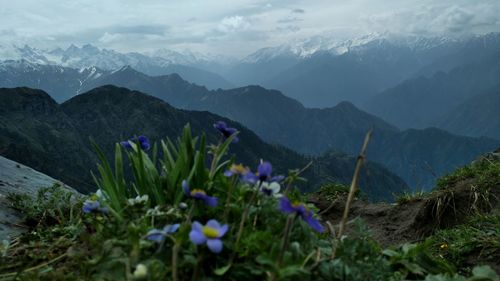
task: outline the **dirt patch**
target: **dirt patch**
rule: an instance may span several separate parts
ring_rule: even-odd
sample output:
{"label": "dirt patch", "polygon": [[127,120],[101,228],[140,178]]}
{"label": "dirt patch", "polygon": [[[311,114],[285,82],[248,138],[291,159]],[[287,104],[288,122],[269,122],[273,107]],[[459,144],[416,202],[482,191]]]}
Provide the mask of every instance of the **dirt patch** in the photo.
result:
{"label": "dirt patch", "polygon": [[[352,204],[349,220],[359,217],[363,219],[372,232],[373,237],[383,246],[398,245],[407,242],[415,242],[423,239],[439,229],[452,227],[464,222],[471,215],[477,212],[488,212],[497,205],[497,198],[500,198],[500,187],[492,188],[490,192],[479,191],[473,179],[469,179],[458,183],[452,188],[434,193],[424,198],[418,199],[401,204],[373,203],[357,199]],[[343,213],[345,204],[345,197],[341,196],[337,198],[331,209],[322,215],[323,219],[329,221],[334,225],[339,223]],[[316,194],[311,197],[310,202],[315,204],[321,211],[327,209],[332,202],[325,200],[321,194]]]}

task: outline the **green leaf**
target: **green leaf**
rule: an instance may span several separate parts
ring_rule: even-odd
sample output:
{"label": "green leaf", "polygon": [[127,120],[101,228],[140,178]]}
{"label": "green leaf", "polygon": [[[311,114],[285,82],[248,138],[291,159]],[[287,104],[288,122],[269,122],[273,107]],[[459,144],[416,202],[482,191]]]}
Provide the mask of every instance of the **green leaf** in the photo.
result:
{"label": "green leaf", "polygon": [[216,275],[220,276],[224,275],[231,267],[232,265],[231,263],[223,267],[215,269],[214,272]]}

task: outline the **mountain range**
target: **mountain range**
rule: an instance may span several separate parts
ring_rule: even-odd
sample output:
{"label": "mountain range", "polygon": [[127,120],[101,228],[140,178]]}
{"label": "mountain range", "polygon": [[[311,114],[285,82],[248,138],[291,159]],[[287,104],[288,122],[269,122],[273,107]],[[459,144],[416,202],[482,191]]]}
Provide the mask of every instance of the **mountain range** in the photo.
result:
{"label": "mountain range", "polygon": [[[397,127],[359,109],[349,102],[343,102],[334,107],[322,109],[311,109],[275,90],[270,90],[257,86],[250,86],[226,90],[210,90],[184,80],[177,74],[152,77],[129,67],[125,67],[117,71],[108,72],[86,81],[79,90],[83,92],[105,85],[115,85],[150,94],[159,98],[178,108],[193,110],[209,111],[239,122],[253,131],[265,141],[282,145],[307,155],[320,155],[329,151],[343,152],[353,156],[358,152],[365,133],[372,127],[375,133],[371,144],[377,149],[369,150],[368,159],[381,163],[400,176],[413,188],[432,188],[437,176],[442,175],[459,166],[466,164],[480,154],[500,146],[500,141],[462,137],[435,129],[410,131],[413,138],[408,138],[409,131],[400,131]],[[457,157],[440,158],[435,156],[444,153],[456,153],[460,152]],[[421,145],[429,139],[432,134],[436,145]],[[55,99],[61,102],[61,95],[54,94]],[[36,77],[35,73],[30,73],[29,77]],[[50,92],[51,88],[41,88]]]}
{"label": "mountain range", "polygon": [[177,73],[195,83],[206,86],[211,89],[224,88],[231,88],[233,85],[225,79],[219,75],[196,67],[191,65],[197,63],[201,63],[210,58],[199,59],[193,54],[183,54],[175,52],[163,50],[159,50],[151,54],[143,54],[135,52],[127,53],[122,53],[112,50],[104,49],[100,49],[92,45],[89,44],[79,47],[72,45],[65,49],[58,48],[51,50],[42,50],[25,45],[24,47],[10,46],[0,46],[0,59],[6,60],[23,61],[34,64],[50,66],[57,66],[78,69],[98,68],[102,71],[112,71],[120,68],[129,65],[145,73],[152,75],[160,75]]}
{"label": "mountain range", "polygon": [[[376,150],[369,150],[369,158],[381,163],[399,175],[414,188],[431,188],[437,175],[441,175],[472,160],[475,156],[498,147],[499,112],[496,106],[500,81],[500,34],[491,34],[455,39],[446,38],[398,37],[387,35],[376,35],[340,42],[322,37],[261,50],[239,61],[170,51],[165,49],[146,54],[130,53],[124,54],[87,45],[81,47],[71,46],[65,50],[42,51],[27,46],[16,49],[19,60],[0,61],[0,87],[26,86],[45,90],[59,103],[103,85],[116,85],[150,94],[182,109],[208,111],[239,122],[253,131],[266,142],[282,145],[306,155],[321,155],[330,151],[357,154],[365,132],[373,127],[375,132],[372,143]],[[256,85],[214,90],[203,83],[196,83],[179,73],[164,75],[151,69],[168,67],[174,72],[174,67],[213,70],[237,85],[241,83],[258,84],[285,91],[271,90]],[[435,156],[444,153],[460,155],[443,159]],[[428,139],[433,139],[434,145],[427,144]],[[143,71],[142,65],[148,65],[147,71]],[[102,67],[88,66],[97,63]],[[307,108],[314,105],[322,108]],[[132,64],[119,67],[128,62]]]}
{"label": "mountain range", "polygon": [[348,101],[359,107],[365,107],[373,97],[406,81],[420,77],[431,77],[438,72],[448,73],[456,68],[483,61],[494,54],[500,52],[500,33],[494,33],[456,38],[405,36],[385,33],[380,35],[376,33],[348,40],[340,40],[334,36],[317,36],[274,47],[263,48],[241,59],[229,58],[222,56],[204,55],[187,51],[180,52],[164,49],[141,53],[136,52],[122,53],[113,50],[101,49],[89,44],[79,47],[72,45],[64,49],[43,50],[28,46],[0,46],[0,60],[25,60],[32,63],[63,66],[78,69],[96,67],[105,71],[113,71],[128,65],[148,75],[155,76],[177,73],[187,80],[210,89],[226,89],[250,85],[256,85],[279,90],[284,94],[297,100],[308,107],[324,108],[333,106],[342,101]]}
{"label": "mountain range", "polygon": [[331,38],[316,37],[300,42],[259,50],[220,74],[239,86],[250,85],[260,85],[282,91],[285,95],[295,98],[307,107],[329,107],[346,100],[363,107],[372,97],[385,90],[396,86],[406,80],[422,76],[431,76],[440,71],[447,72],[457,67],[480,61],[500,51],[500,33],[487,34],[459,38],[400,36],[388,34],[374,34],[359,38],[339,42]]}
{"label": "mountain range", "polygon": [[[439,126],[446,115],[459,114],[455,108],[461,104],[486,91],[493,92],[498,89],[497,85],[500,84],[500,51],[485,57],[481,60],[453,68],[449,72],[439,71],[429,77],[423,76],[408,80],[373,97],[365,107],[368,111],[402,128],[423,128],[431,126]],[[491,120],[498,119],[498,111],[496,115],[491,115]],[[491,136],[497,132],[486,132],[485,136]],[[499,96],[500,92],[496,91]]]}
{"label": "mountain range", "polygon": [[[90,146],[89,137],[93,138],[107,153],[111,157],[115,142],[131,138],[135,135],[145,134],[155,141],[167,137],[174,139],[180,135],[183,126],[189,123],[194,133],[206,133],[208,143],[218,142],[219,137],[212,125],[218,120],[223,120],[240,130],[240,142],[231,146],[231,153],[235,153],[238,161],[253,167],[263,158],[272,162],[280,173],[285,173],[289,169],[302,168],[311,160],[315,164],[303,175],[311,181],[301,186],[303,190],[313,190],[323,183],[334,181],[348,184],[352,176],[356,159],[345,155],[331,154],[318,158],[306,157],[280,146],[267,144],[252,132],[239,124],[208,112],[179,110],[172,107],[162,100],[138,92],[112,86],[105,86],[77,96],[59,105],[49,95],[42,91],[26,88],[0,89],[0,155],[30,166],[64,182],[83,192],[96,190],[89,171],[95,169],[97,160]],[[368,163],[360,185],[368,196],[374,200],[389,199],[408,188],[403,180],[376,163]]]}

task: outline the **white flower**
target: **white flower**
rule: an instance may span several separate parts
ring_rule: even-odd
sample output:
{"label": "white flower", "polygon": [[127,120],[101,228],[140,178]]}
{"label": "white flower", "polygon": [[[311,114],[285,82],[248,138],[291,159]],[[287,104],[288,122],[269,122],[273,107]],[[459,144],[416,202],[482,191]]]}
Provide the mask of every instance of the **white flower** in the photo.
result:
{"label": "white flower", "polygon": [[281,195],[279,192],[281,188],[280,184],[277,182],[273,182],[269,183],[267,182],[263,182],[261,185],[261,191],[267,195],[276,197],[280,197]]}
{"label": "white flower", "polygon": [[128,199],[128,204],[131,206],[142,204],[146,203],[149,199],[148,195],[145,195],[141,196],[136,196],[138,197]]}
{"label": "white flower", "polygon": [[146,266],[143,264],[138,264],[133,274],[133,276],[135,280],[141,280],[146,279],[148,274],[148,270]]}
{"label": "white flower", "polygon": [[148,209],[146,213],[146,216],[161,216],[166,214],[166,213],[161,211],[159,206],[156,206],[152,209]]}
{"label": "white flower", "polygon": [[102,200],[107,200],[109,198],[107,194],[102,189],[98,189],[95,193],[96,197]]}

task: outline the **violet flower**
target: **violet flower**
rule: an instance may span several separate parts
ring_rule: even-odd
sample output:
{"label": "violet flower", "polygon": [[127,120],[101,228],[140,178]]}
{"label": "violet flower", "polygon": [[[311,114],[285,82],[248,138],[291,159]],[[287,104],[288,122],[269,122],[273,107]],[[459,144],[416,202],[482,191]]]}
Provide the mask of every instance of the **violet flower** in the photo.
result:
{"label": "violet flower", "polygon": [[[224,139],[226,139],[228,138],[237,132],[238,132],[237,129],[226,126],[228,125],[223,121],[217,121],[213,126],[223,135]],[[236,135],[232,141],[232,143],[236,143],[240,140],[239,139]]]}
{"label": "violet flower", "polygon": [[174,233],[179,229],[180,225],[181,224],[174,224],[172,225],[167,225],[162,229],[153,229],[149,231],[146,235],[146,239],[152,241],[159,243],[163,242],[163,241],[168,234],[170,234]]}
{"label": "violet flower", "polygon": [[228,224],[221,225],[218,221],[212,219],[208,221],[206,225],[203,225],[195,220],[192,224],[192,229],[189,235],[190,240],[196,245],[207,244],[208,248],[214,253],[220,253],[223,248],[223,244],[220,238],[223,237],[228,230]]}
{"label": "violet flower", "polygon": [[91,200],[87,200],[83,203],[82,210],[83,212],[88,214],[89,213],[100,213],[105,215],[109,213],[109,210],[105,207],[101,206],[100,202],[99,201]]}
{"label": "violet flower", "polygon": [[257,169],[257,173],[255,174],[251,172],[246,173],[242,178],[243,181],[250,184],[254,184],[259,182],[263,183],[264,182],[278,182],[282,181],[285,177],[281,175],[276,176],[272,176],[272,164],[266,161],[262,161],[259,165]]}
{"label": "violet flower", "polygon": [[128,149],[132,149],[132,145],[131,142],[133,143],[138,142],[141,149],[145,151],[148,151],[151,147],[149,139],[146,136],[142,135],[141,136],[125,141],[120,142],[121,146]]}
{"label": "violet flower", "polygon": [[186,196],[190,197],[191,198],[204,201],[205,205],[209,206],[210,207],[216,207],[218,201],[216,197],[212,197],[207,195],[205,191],[200,189],[196,189],[190,190],[189,186],[186,180],[183,180],[182,185],[183,190]]}
{"label": "violet flower", "polygon": [[321,233],[324,232],[324,228],[313,216],[313,212],[308,209],[303,203],[297,202],[291,203],[287,197],[284,196],[279,199],[279,210],[286,214],[296,213],[308,224],[316,231]]}

